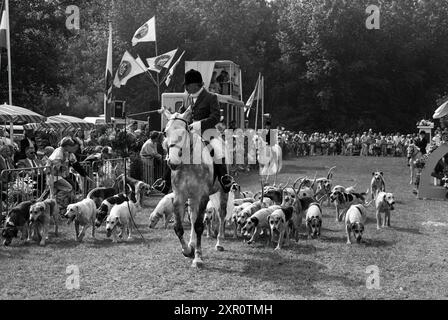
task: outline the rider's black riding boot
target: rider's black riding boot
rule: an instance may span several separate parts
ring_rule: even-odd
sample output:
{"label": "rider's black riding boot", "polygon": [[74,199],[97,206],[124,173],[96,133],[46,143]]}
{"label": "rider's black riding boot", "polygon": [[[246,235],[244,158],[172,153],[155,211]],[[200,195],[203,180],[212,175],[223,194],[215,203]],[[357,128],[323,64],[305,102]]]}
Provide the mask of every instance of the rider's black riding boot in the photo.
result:
{"label": "rider's black riding boot", "polygon": [[229,192],[232,185],[235,181],[234,180],[231,176],[227,174],[227,169],[226,165],[223,159],[223,163],[221,164],[214,163],[214,171],[216,174],[218,180],[223,188],[224,192],[227,193]]}
{"label": "rider's black riding boot", "polygon": [[153,188],[166,195],[167,194],[170,192],[171,188],[171,170],[167,165],[164,177],[156,180],[153,185]]}

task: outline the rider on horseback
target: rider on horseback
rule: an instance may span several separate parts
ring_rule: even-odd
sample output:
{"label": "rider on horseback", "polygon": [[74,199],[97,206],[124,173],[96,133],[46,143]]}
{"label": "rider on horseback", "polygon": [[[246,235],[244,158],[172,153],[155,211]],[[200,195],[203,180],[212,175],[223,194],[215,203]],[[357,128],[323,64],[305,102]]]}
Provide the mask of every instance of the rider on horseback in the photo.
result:
{"label": "rider on horseback", "polygon": [[[184,86],[189,95],[187,105],[182,106],[179,112],[181,113],[191,106],[192,116],[192,122],[189,126],[190,130],[200,131],[202,134],[205,130],[215,128],[220,119],[220,111],[217,96],[209,92],[204,88],[201,73],[195,70],[190,70],[185,75],[185,79]],[[228,176],[221,144],[217,139],[211,138],[209,142],[213,149],[214,155],[214,169],[215,175],[226,193],[230,191],[230,187],[234,183],[234,179],[229,175]],[[168,168],[162,180],[161,178],[154,182],[153,188],[165,194],[169,193],[171,188],[171,170]]]}

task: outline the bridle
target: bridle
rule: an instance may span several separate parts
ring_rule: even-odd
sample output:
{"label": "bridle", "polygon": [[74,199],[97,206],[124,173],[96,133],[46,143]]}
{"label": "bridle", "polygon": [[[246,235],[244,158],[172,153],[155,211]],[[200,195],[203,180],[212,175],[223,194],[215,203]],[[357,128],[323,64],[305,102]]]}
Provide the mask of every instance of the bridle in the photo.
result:
{"label": "bridle", "polygon": [[[185,129],[188,135],[190,133],[189,124],[185,119],[176,117],[171,119],[170,118],[169,122],[180,121],[184,122],[185,125]],[[174,143],[167,146],[168,150],[167,150],[169,155],[169,150],[172,148],[176,148],[180,150],[181,151],[183,146],[178,146],[180,145]],[[177,165],[172,165],[168,160],[168,163],[167,163],[170,169],[173,171],[177,170],[178,168],[181,164]],[[166,135],[166,130],[164,130],[164,134]],[[168,123],[167,126],[168,128]]]}

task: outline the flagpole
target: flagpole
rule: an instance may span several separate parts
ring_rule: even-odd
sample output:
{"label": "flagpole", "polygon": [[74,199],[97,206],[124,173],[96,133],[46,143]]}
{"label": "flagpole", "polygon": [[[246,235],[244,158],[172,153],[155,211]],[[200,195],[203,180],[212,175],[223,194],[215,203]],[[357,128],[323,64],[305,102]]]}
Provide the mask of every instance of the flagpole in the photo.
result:
{"label": "flagpole", "polygon": [[[156,23],[156,17],[154,17],[154,26],[155,44],[155,55],[157,58],[158,54],[157,40]],[[159,105],[160,108],[160,88],[159,73],[157,73],[157,88],[158,96],[157,94]]]}
{"label": "flagpole", "polygon": [[257,129],[258,122],[259,106],[260,88],[261,73],[259,73],[259,75],[257,83],[257,101],[256,110],[255,127],[255,132]]}
{"label": "flagpole", "polygon": [[261,98],[262,114],[262,119],[261,128],[264,129],[264,120],[263,122],[264,114],[264,76],[262,76],[261,81]]}
{"label": "flagpole", "polygon": [[[243,101],[243,93],[242,76],[242,72],[240,67],[239,73],[240,97],[240,101]],[[240,119],[241,117],[240,123],[240,127],[243,128],[244,128],[245,118],[244,106],[241,113],[241,108],[240,111]]]}
{"label": "flagpole", "polygon": [[10,37],[9,8],[9,0],[5,0],[5,7],[7,19],[7,28],[6,32],[7,44],[8,66],[8,70],[9,96],[9,104],[12,105],[12,87],[11,66],[11,52]]}
{"label": "flagpole", "polygon": [[[108,107],[108,92],[109,88],[106,88],[107,91],[105,92],[104,97],[104,108],[105,122],[110,124],[111,120],[111,111]],[[109,66],[107,62],[108,62],[110,53],[109,52],[110,47],[109,44],[110,40],[111,42],[112,34],[112,23],[110,19],[109,22],[109,29],[108,46],[106,64],[106,77],[105,81],[107,82],[107,77],[107,73]],[[113,70],[111,70],[111,78],[113,74]],[[107,84],[106,82],[106,87],[107,85]]]}

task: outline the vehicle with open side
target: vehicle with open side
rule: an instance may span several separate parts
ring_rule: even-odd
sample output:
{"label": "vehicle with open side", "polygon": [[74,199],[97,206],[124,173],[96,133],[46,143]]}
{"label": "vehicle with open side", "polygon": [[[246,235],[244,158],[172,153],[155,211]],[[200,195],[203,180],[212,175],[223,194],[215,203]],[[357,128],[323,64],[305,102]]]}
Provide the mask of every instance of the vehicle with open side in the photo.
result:
{"label": "vehicle with open side", "polygon": [[[226,128],[244,128],[244,103],[242,100],[242,83],[241,70],[239,66],[233,62],[228,60],[220,61],[185,61],[185,71],[192,69],[199,71],[202,76],[205,88],[209,91],[217,95],[221,111],[222,121],[226,126]],[[177,112],[182,105],[186,103],[188,95],[185,91],[181,93],[163,93],[161,97],[162,106],[167,108],[172,112]],[[163,115],[161,118],[161,128],[165,127],[167,120]]]}

